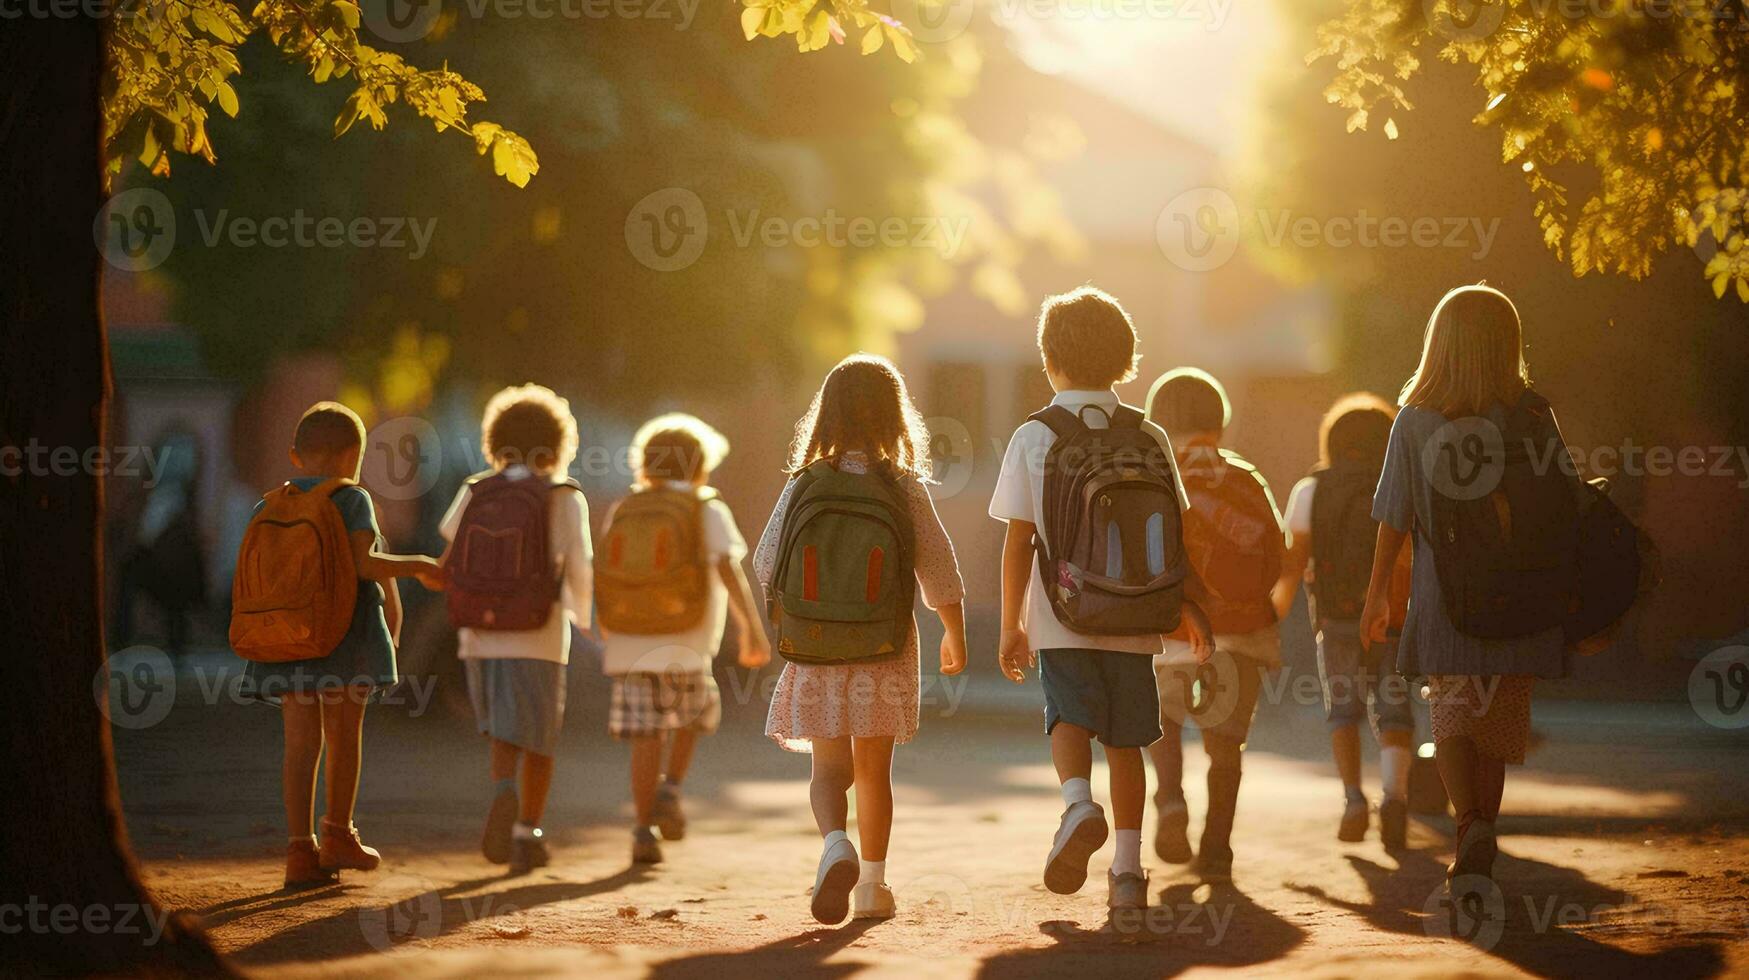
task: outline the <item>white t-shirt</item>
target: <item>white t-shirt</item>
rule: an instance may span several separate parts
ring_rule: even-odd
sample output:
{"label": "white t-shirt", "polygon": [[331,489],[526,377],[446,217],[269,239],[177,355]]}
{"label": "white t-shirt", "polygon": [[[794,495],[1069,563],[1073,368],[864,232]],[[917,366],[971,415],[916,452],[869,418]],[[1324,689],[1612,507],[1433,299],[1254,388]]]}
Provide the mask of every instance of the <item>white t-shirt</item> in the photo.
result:
{"label": "white t-shirt", "polygon": [[[1043,489],[1046,455],[1056,436],[1045,423],[1030,420],[1017,429],[1006,451],[989,510],[991,516],[1001,521],[1021,520],[1031,522],[1043,530]],[[1060,624],[1052,608],[1035,563],[1030,572],[1024,612],[1024,623],[1032,650],[1079,648],[1157,655],[1162,649],[1160,636],[1096,636],[1077,633]],[[1120,403],[1115,391],[1068,391],[1059,392],[1050,403],[1077,412],[1092,405],[1112,413]],[[1143,426],[1159,442],[1172,466],[1182,511],[1189,506],[1167,434],[1154,423],[1143,421]],[[1085,412],[1082,420],[1092,428],[1104,428],[1107,420],[1098,412]]]}
{"label": "white t-shirt", "polygon": [[1284,518],[1284,522],[1291,535],[1298,539],[1311,533],[1312,521],[1312,504],[1318,477],[1309,475],[1297,482],[1290,494]]}
{"label": "white t-shirt", "polygon": [[[587,625],[591,614],[591,548],[587,504],[582,493],[569,489],[556,489],[551,492],[548,526],[550,554],[554,556],[555,572],[562,568],[561,594],[545,624],[534,630],[489,630],[459,629],[459,656],[463,659],[526,659],[568,663],[572,620]],[[471,496],[472,484],[464,484],[440,524],[440,532],[446,541],[453,541]],[[525,477],[529,470],[517,464],[504,472],[513,478]]]}
{"label": "white t-shirt", "polygon": [[[701,510],[702,542],[709,567],[707,571],[708,600],[705,613],[697,625],[686,632],[662,635],[614,634],[603,627],[603,672],[611,676],[633,673],[709,673],[723,637],[729,597],[727,588],[716,568],[723,559],[739,564],[747,556],[748,548],[729,508],[719,499],[710,499]],[[687,492],[698,492],[689,482],[666,481],[665,488]]]}

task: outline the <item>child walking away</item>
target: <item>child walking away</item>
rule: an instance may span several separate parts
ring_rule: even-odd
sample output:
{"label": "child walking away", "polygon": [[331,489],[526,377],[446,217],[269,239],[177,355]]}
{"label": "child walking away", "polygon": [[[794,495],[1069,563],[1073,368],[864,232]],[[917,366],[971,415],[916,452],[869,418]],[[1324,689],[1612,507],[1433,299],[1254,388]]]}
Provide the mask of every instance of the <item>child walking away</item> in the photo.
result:
{"label": "child walking away", "polygon": [[490,739],[490,773],[494,791],[482,840],[483,856],[517,876],[548,863],[549,855],[541,827],[565,705],[566,677],[573,622],[587,629],[590,619],[591,553],[587,506],[579,486],[565,476],[578,444],[577,425],[566,400],[545,387],[532,384],[500,390],[487,402],[482,419],[482,450],[492,469],[467,480],[457,494],[439,526],[448,543],[443,560],[449,579],[448,607],[451,623],[458,628],[459,649],[479,730]]}
{"label": "child walking away", "polygon": [[1150,748],[1158,780],[1155,850],[1161,859],[1174,864],[1193,861],[1187,835],[1188,813],[1182,790],[1182,727],[1188,722],[1198,726],[1209,761],[1207,780],[1208,808],[1192,869],[1206,880],[1229,880],[1233,856],[1230,840],[1242,774],[1242,752],[1266,675],[1280,665],[1280,638],[1271,592],[1280,576],[1284,547],[1282,525],[1266,480],[1242,455],[1220,444],[1232,412],[1225,390],[1213,376],[1194,368],[1180,368],[1158,378],[1150,391],[1148,417],[1164,428],[1177,451],[1176,460],[1191,503],[1184,522],[1185,547],[1193,572],[1186,591],[1206,611],[1213,634],[1214,655],[1204,661],[1197,659],[1182,632],[1171,637],[1156,660],[1164,736]]}
{"label": "child walking away", "polygon": [[[831,371],[796,429],[787,482],[756,550],[753,567],[764,588],[778,651],[787,660],[773,695],[765,733],[788,750],[813,753],[810,801],[824,844],[812,893],[811,914],[824,925],[855,918],[888,919],[895,914],[895,899],[884,878],[893,811],[891,772],[894,745],[911,740],[919,724],[920,659],[913,605],[917,590],[944,625],[938,661],[942,675],[958,674],[966,663],[962,584],[954,552],[926,489],[928,435],[896,368],[884,358],[862,354],[846,358]],[[847,837],[848,792],[854,786],[861,856]]]}
{"label": "child walking away", "polygon": [[748,551],[731,512],[709,485],[711,474],[728,452],[728,441],[709,425],[691,415],[669,414],[648,421],[635,435],[630,457],[638,463],[637,486],[608,515],[596,581],[596,603],[605,643],[604,670],[613,680],[609,733],[631,743],[631,787],[636,815],[632,851],[634,863],[658,863],[663,856],[654,831],[670,842],[683,839],[686,824],[679,793],[699,736],[715,732],[721,717],[721,697],[711,667],[722,642],[726,615],[734,616],[739,640],[738,663],[752,669],[769,662],[769,648],[742,565]]}
{"label": "child walking away", "polygon": [[1278,618],[1287,615],[1302,578],[1307,586],[1332,751],[1346,798],[1337,836],[1340,841],[1362,841],[1369,823],[1369,805],[1362,787],[1359,725],[1368,716],[1379,745],[1383,795],[1379,807],[1381,841],[1390,850],[1406,846],[1409,776],[1414,725],[1407,679],[1395,672],[1397,639],[1407,614],[1410,549],[1402,549],[1391,581],[1389,637],[1367,648],[1360,642],[1359,621],[1370,573],[1379,523],[1371,516],[1371,499],[1378,484],[1395,412],[1394,406],[1369,393],[1353,393],[1338,400],[1326,414],[1320,428],[1319,465],[1291,491],[1286,517],[1291,541],[1274,596]]}
{"label": "child walking away", "polygon": [[1136,338],[1132,320],[1113,297],[1090,287],[1046,299],[1039,318],[1038,345],[1055,398],[1015,432],[1004,459],[990,508],[991,516],[1008,523],[1003,555],[1000,660],[1004,673],[1018,684],[1036,662],[1045,695],[1045,725],[1066,808],[1045,862],[1044,883],[1053,893],[1073,894],[1085,883],[1088,861],[1109,836],[1104,810],[1091,798],[1091,740],[1105,746],[1117,842],[1108,880],[1108,905],[1115,910],[1147,907],[1147,877],[1139,859],[1146,781],[1141,749],[1160,738],[1160,711],[1151,657],[1162,651],[1162,637],[1185,625],[1199,661],[1211,653],[1207,620],[1182,587],[1191,573],[1180,534],[1186,501],[1167,435],[1135,408],[1121,404],[1112,387],[1136,376]]}
{"label": "child walking away", "polygon": [[[443,580],[433,558],[384,554],[370,494],[357,484],[365,435],[360,417],[341,404],[321,401],[304,413],[296,428],[289,457],[302,475],[267,493],[256,507],[241,544],[234,581],[229,639],[234,652],[248,660],[243,691],[252,697],[280,707],[284,730],[283,793],[289,839],[284,883],[289,890],[333,883],[340,869],[375,870],[381,855],[360,841],[352,819],[359,778],[364,708],[380,691],[398,682],[395,651],[402,610],[397,590],[382,586],[397,577],[415,576],[430,589],[441,589]],[[325,750],[327,804],[319,843],[313,827],[316,775]]]}
{"label": "child walking away", "polygon": [[1428,676],[1437,765],[1458,818],[1455,860],[1448,870],[1451,877],[1490,876],[1497,849],[1495,830],[1508,763],[1521,763],[1530,729],[1530,696],[1536,679],[1562,676],[1565,664],[1563,621],[1573,600],[1577,513],[1588,491],[1564,466],[1537,466],[1537,460],[1562,459],[1567,452],[1549,404],[1528,385],[1518,313],[1505,294],[1481,284],[1448,291],[1429,317],[1420,363],[1404,388],[1371,514],[1380,523],[1361,622],[1362,641],[1370,645],[1387,640],[1391,616],[1389,584],[1400,553],[1412,530],[1418,537],[1411,576],[1411,597],[1396,656],[1400,673]]}

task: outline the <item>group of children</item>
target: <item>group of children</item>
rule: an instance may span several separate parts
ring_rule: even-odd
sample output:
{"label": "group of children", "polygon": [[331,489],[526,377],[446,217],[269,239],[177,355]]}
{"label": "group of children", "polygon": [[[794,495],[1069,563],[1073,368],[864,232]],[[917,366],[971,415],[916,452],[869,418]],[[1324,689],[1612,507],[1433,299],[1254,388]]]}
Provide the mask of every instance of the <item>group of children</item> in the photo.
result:
{"label": "group of children", "polygon": [[[614,678],[608,729],[631,745],[632,861],[660,862],[660,841],[684,837],[681,785],[698,738],[716,729],[722,709],[711,666],[732,617],[743,668],[784,657],[764,731],[783,748],[812,754],[810,801],[823,844],[810,904],[818,922],[892,917],[896,903],[884,875],[892,820],[892,753],[918,731],[920,650],[913,610],[917,596],[942,622],[939,671],[955,675],[967,664],[962,584],[953,547],[929,496],[928,435],[897,368],[884,358],[856,354],[833,367],[795,430],[786,485],[751,557],[762,605],[742,570],[749,549],[709,479],[729,449],[722,435],[691,415],[662,415],[635,435],[636,486],[608,514],[595,552],[584,495],[565,475],[578,446],[577,426],[564,399],[536,384],[502,390],[485,407],[482,442],[491,469],[464,484],[440,524],[447,546],[440,559],[386,554],[358,471],[364,429],[354,412],[329,401],[313,406],[296,426],[291,459],[303,475],[267,494],[245,538],[235,589],[232,639],[256,691],[281,705],[285,725],[286,886],[306,888],[379,863],[352,826],[363,706],[396,678],[397,576],[445,591],[479,728],[490,740],[491,797],[481,851],[516,874],[548,863],[541,825],[563,713],[572,631],[599,622],[605,672]],[[1137,374],[1136,327],[1114,297],[1087,287],[1046,300],[1038,320],[1038,351],[1055,397],[1013,434],[988,512],[1007,526],[1002,558],[1000,669],[1018,684],[1036,664],[1064,809],[1043,868],[1046,887],[1064,895],[1082,888],[1092,854],[1116,831],[1107,889],[1112,909],[1146,908],[1149,884],[1141,860],[1146,748],[1157,770],[1155,854],[1214,881],[1229,877],[1242,752],[1266,675],[1281,664],[1278,627],[1303,579],[1309,584],[1333,751],[1347,796],[1337,836],[1359,841],[1371,817],[1361,786],[1358,724],[1368,712],[1381,746],[1383,843],[1404,846],[1411,718],[1394,643],[1412,608],[1443,618],[1418,562],[1411,582],[1403,537],[1418,515],[1418,452],[1389,403],[1361,394],[1340,400],[1322,424],[1319,467],[1292,491],[1284,521],[1260,472],[1221,440],[1232,413],[1221,384],[1202,371],[1181,368],[1158,379],[1143,410],[1122,404],[1113,388]],[[1498,761],[1514,759],[1509,733],[1484,733],[1480,722],[1435,714],[1436,734],[1463,740],[1474,777],[1455,797],[1463,836],[1498,813]],[[1417,380],[1464,376],[1479,355],[1471,322],[1434,314]],[[1182,781],[1181,732],[1196,724],[1210,761],[1201,841],[1192,851]],[[1423,651],[1418,673],[1521,673],[1444,663],[1474,653],[1445,642]],[[1108,760],[1110,818],[1089,787],[1094,739]],[[313,824],[315,767],[326,743],[328,800],[319,844]],[[1461,871],[1493,857],[1459,838]],[[850,790],[855,789],[858,842],[846,835]],[[1477,710],[1491,731],[1517,722]],[[1513,313],[1512,370],[1523,388]]]}

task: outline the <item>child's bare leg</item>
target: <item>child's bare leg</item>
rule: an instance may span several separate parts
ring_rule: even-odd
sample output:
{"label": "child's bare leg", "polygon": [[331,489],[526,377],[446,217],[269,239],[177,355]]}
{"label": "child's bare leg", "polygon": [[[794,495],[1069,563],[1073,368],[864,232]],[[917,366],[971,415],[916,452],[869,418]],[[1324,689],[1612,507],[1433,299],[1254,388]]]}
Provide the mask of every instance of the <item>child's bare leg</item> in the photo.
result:
{"label": "child's bare leg", "polygon": [[1053,728],[1050,735],[1052,757],[1060,782],[1076,779],[1086,780],[1090,778],[1092,761],[1091,743],[1092,733],[1085,728],[1065,722],[1058,722]]}
{"label": "child's bare leg", "polygon": [[891,737],[857,738],[852,740],[853,765],[861,859],[871,862],[884,862],[887,854],[893,814],[891,775],[894,741]]}
{"label": "child's bare leg", "polygon": [[1156,802],[1161,805],[1183,803],[1182,775],[1183,769],[1182,726],[1164,717],[1162,723],[1163,736],[1149,745],[1147,750],[1155,768],[1157,781]]}
{"label": "child's bare leg", "polygon": [[662,734],[632,736],[631,743],[631,784],[637,827],[649,827],[652,822],[655,797],[662,759]]}
{"label": "child's bare leg", "polygon": [[1505,764],[1502,760],[1477,753],[1477,805],[1481,811],[1482,818],[1491,821],[1497,821],[1503,796],[1505,773]]}
{"label": "child's bare leg", "polygon": [[1120,831],[1129,830],[1140,831],[1146,798],[1146,780],[1142,752],[1137,748],[1115,748],[1106,746],[1105,753],[1110,775],[1110,788],[1114,827]]}
{"label": "child's bare leg", "polygon": [[324,737],[321,704],[314,695],[286,694],[281,704],[284,738],[284,752],[282,772],[282,789],[288,836],[292,838],[306,838],[314,834],[314,799],[317,768],[322,754]]}
{"label": "child's bare leg", "polygon": [[327,802],[326,816],[328,820],[341,825],[350,824],[354,813],[360,770],[362,746],[362,722],[369,689],[353,687],[342,690],[322,692],[321,721],[327,744],[325,763]]}
{"label": "child's bare leg", "polygon": [[520,822],[527,827],[536,828],[540,826],[551,785],[554,768],[554,757],[530,751],[522,753],[521,778],[521,791],[519,796]]}
{"label": "child's bare leg", "polygon": [[496,739],[490,739],[490,760],[489,765],[491,778],[495,784],[504,785],[508,782],[513,784],[516,778],[522,750],[514,744]]}
{"label": "child's bare leg", "polygon": [[1353,792],[1359,792],[1362,780],[1359,728],[1357,724],[1348,724],[1332,730],[1330,736],[1333,756],[1339,776],[1345,788]]}
{"label": "child's bare leg", "polygon": [[1436,761],[1439,772],[1460,822],[1475,811],[1479,814],[1481,807],[1477,784],[1478,756],[1473,741],[1465,735],[1441,740],[1436,743]]}
{"label": "child's bare leg", "polygon": [[681,728],[671,733],[671,743],[668,750],[668,761],[664,775],[667,782],[678,785],[682,782],[689,768],[697,743],[697,732],[690,728]]}
{"label": "child's bare leg", "polygon": [[814,739],[812,743],[812,775],[810,783],[810,800],[818,830],[823,837],[834,831],[845,831],[848,818],[848,801],[846,795],[854,784],[855,770],[851,739],[847,737],[838,739]]}

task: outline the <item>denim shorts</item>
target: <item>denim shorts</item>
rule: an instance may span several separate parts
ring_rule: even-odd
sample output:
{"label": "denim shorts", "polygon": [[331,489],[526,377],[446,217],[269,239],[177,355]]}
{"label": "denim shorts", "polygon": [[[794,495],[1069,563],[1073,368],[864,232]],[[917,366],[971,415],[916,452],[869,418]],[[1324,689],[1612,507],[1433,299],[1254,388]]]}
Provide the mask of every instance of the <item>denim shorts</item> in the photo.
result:
{"label": "denim shorts", "polygon": [[1092,731],[1103,745],[1112,748],[1138,748],[1148,746],[1161,737],[1158,702],[1151,656],[1130,652],[1070,648],[1038,651],[1040,673],[1045,695],[1045,729],[1048,734],[1062,721]]}
{"label": "denim shorts", "polygon": [[1328,725],[1333,730],[1358,724],[1369,716],[1375,732],[1415,730],[1409,681],[1395,670],[1397,639],[1393,638],[1368,650],[1363,648],[1357,622],[1327,622],[1320,625],[1317,636],[1318,664]]}

